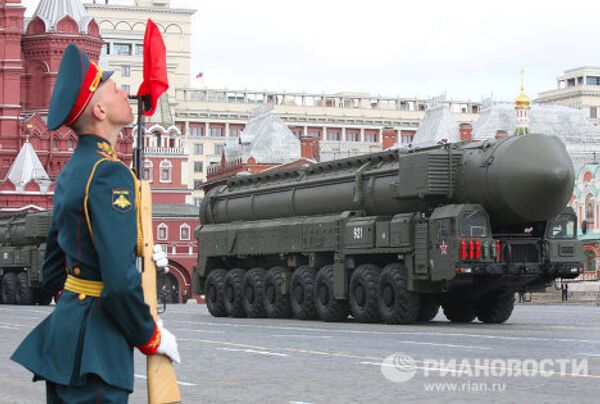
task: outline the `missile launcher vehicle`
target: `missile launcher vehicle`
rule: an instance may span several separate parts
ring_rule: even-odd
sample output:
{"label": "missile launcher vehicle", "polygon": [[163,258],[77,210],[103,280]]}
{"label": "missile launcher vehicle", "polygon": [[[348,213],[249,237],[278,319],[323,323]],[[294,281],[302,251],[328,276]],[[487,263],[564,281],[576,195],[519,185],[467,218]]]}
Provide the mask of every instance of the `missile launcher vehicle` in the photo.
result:
{"label": "missile launcher vehicle", "polygon": [[557,278],[576,278],[582,269],[583,255],[581,242],[577,240],[577,219],[574,211],[567,207],[574,185],[574,168],[563,143],[556,137],[532,134],[482,142],[466,142],[403,150],[393,150],[315,164],[306,168],[284,171],[270,170],[255,175],[230,178],[225,185],[208,192],[200,207],[201,225],[196,232],[199,245],[198,262],[192,277],[195,293],[205,294],[209,311],[214,316],[319,319],[325,321],[343,321],[349,316],[360,322],[408,323],[433,320],[441,306],[446,317],[452,322],[469,322],[477,318],[484,323],[502,323],[512,315],[515,291],[541,289]]}
{"label": "missile launcher vehicle", "polygon": [[0,303],[9,304],[31,305],[35,304],[46,305],[50,303],[51,297],[44,292],[42,282],[42,266],[45,254],[47,234],[52,220],[52,212],[36,212],[34,213],[25,213],[0,216],[0,280],[1,286]]}

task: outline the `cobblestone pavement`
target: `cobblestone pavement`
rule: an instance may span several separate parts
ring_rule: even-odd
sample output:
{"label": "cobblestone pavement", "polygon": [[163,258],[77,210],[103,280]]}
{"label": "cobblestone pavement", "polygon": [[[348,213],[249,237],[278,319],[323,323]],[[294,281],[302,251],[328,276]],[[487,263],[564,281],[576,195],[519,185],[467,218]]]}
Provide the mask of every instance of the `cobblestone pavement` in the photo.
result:
{"label": "cobblestone pavement", "polygon": [[[431,323],[393,326],[377,324],[305,322],[290,320],[213,318],[202,305],[170,305],[163,317],[165,324],[178,338],[183,363],[175,367],[185,403],[251,403],[260,402],[281,403],[450,402],[466,401],[509,402],[597,402],[600,395],[600,308],[589,305],[525,305],[516,306],[512,317],[504,325],[487,325],[476,322],[468,324],[450,324],[441,313]],[[45,399],[44,383],[31,383],[31,375],[8,358],[25,335],[51,311],[52,307],[0,306],[0,380],[0,403],[41,403]],[[145,403],[145,358],[136,352],[136,385],[130,403]]]}

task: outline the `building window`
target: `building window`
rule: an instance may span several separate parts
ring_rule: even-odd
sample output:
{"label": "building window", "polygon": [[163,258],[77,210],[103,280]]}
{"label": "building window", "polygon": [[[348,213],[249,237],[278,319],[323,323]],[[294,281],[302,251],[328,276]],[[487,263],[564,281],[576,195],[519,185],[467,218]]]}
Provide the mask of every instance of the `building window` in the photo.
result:
{"label": "building window", "polygon": [[347,132],[346,135],[346,141],[353,142],[360,142],[360,132]]}
{"label": "building window", "polygon": [[591,107],[590,108],[590,118],[596,119],[597,117],[597,107],[593,106]]}
{"label": "building window", "polygon": [[68,150],[71,151],[73,150],[73,147],[74,143],[72,138],[69,138],[67,141]]}
{"label": "building window", "polygon": [[128,85],[121,85],[121,89],[128,93],[129,95],[130,91],[130,86]]}
{"label": "building window", "polygon": [[180,239],[183,240],[190,240],[190,229],[189,225],[185,224],[182,224],[180,228]]}
{"label": "building window", "polygon": [[147,180],[151,182],[153,181],[153,174],[152,176],[153,170],[153,163],[149,160],[145,160],[144,162],[143,175],[143,179]]}
{"label": "building window", "polygon": [[143,52],[144,48],[143,44],[135,44],[135,55],[138,56],[143,56]]}
{"label": "building window", "polygon": [[365,140],[366,142],[370,142],[374,143],[378,142],[378,135],[375,133],[366,133],[365,136]]}
{"label": "building window", "polygon": [[[194,180],[194,190],[199,190],[203,188],[201,186],[203,181],[201,180]],[[199,198],[195,198],[195,200],[197,199]]]}
{"label": "building window", "polygon": [[401,142],[404,144],[408,144],[412,143],[414,135],[412,134],[402,134],[401,137]]}
{"label": "building window", "polygon": [[131,55],[132,51],[132,47],[131,44],[119,43],[115,43],[113,46],[113,53],[114,55],[123,56],[127,56]]}
{"label": "building window", "polygon": [[[202,199],[203,198],[194,198],[194,205],[199,207],[201,205]],[[197,181],[200,182],[202,181]]]}
{"label": "building window", "polygon": [[110,44],[108,43],[104,43],[101,51],[102,55],[109,55],[110,53]]}
{"label": "building window", "polygon": [[168,227],[166,224],[162,223],[158,225],[157,232],[157,240],[167,240],[168,231]]}
{"label": "building window", "polygon": [[592,85],[596,86],[600,85],[600,77],[596,76],[587,76],[586,79],[586,84],[588,85]]}
{"label": "building window", "polygon": [[199,161],[195,161],[194,164],[194,171],[195,173],[199,173],[203,172],[203,162]]}
{"label": "building window", "polygon": [[225,144],[214,144],[214,150],[215,150],[214,154],[218,156],[221,156],[223,153]]}
{"label": "building window", "polygon": [[168,183],[172,182],[171,174],[172,172],[172,165],[170,161],[162,161],[160,164],[160,182],[163,183]]}
{"label": "building window", "polygon": [[202,137],[203,135],[204,127],[202,126],[190,125],[190,136],[193,137]]}
{"label": "building window", "polygon": [[121,76],[124,77],[130,77],[131,73],[131,67],[128,65],[125,65],[121,66]]}
{"label": "building window", "polygon": [[219,127],[212,127],[211,130],[211,136],[216,137],[223,137],[223,128]]}
{"label": "building window", "polygon": [[335,141],[339,141],[340,139],[340,132],[338,131],[327,131],[327,140]]}
{"label": "building window", "polygon": [[203,144],[201,143],[194,143],[194,155],[203,155]]}
{"label": "building window", "polygon": [[310,137],[316,138],[320,138],[321,136],[320,131],[316,130],[308,130],[307,135]]}
{"label": "building window", "polygon": [[53,151],[57,151],[58,149],[58,144],[57,139],[53,137],[52,139],[51,137],[51,147]]}
{"label": "building window", "polygon": [[240,129],[238,128],[230,128],[230,131],[229,136],[233,138],[238,138],[240,133]]}

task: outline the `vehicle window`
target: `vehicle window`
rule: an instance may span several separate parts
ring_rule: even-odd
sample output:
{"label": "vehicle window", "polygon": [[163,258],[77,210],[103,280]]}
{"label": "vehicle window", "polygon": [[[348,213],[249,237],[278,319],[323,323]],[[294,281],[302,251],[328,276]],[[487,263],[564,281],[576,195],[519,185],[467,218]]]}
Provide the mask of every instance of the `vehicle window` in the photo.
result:
{"label": "vehicle window", "polygon": [[575,237],[575,217],[568,215],[560,215],[551,221],[548,232],[548,237],[552,238],[561,239],[571,239]]}
{"label": "vehicle window", "polygon": [[471,212],[464,212],[461,217],[460,230],[460,235],[466,237],[486,237],[488,225],[487,216],[484,212],[480,211],[473,211]]}
{"label": "vehicle window", "polygon": [[452,219],[448,218],[444,219],[440,219],[436,221],[437,229],[437,239],[440,240],[445,240],[449,239],[452,233]]}

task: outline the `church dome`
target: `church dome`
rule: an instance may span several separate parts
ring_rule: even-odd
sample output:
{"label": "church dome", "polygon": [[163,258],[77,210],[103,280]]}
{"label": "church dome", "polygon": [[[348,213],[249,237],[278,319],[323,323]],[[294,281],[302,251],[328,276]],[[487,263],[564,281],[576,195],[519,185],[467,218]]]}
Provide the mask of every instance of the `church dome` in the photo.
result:
{"label": "church dome", "polygon": [[80,0],[41,0],[35,12],[32,17],[32,22],[37,18],[41,19],[45,25],[45,32],[55,32],[59,31],[58,26],[61,21],[68,17],[74,21],[78,26],[78,32],[87,32],[89,23],[93,19],[89,16],[88,16],[84,7]]}
{"label": "church dome", "polygon": [[521,87],[521,90],[519,94],[516,98],[515,103],[517,109],[529,109],[530,107],[531,100],[529,96],[525,93],[523,87]]}

